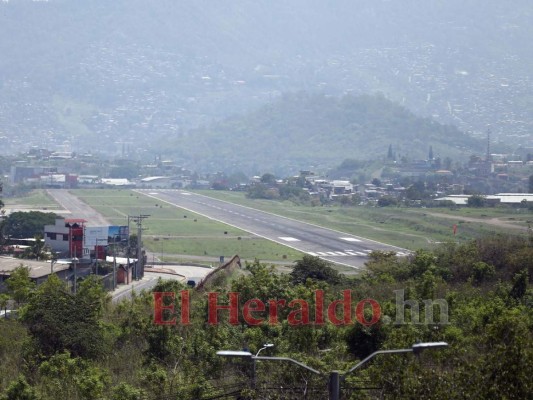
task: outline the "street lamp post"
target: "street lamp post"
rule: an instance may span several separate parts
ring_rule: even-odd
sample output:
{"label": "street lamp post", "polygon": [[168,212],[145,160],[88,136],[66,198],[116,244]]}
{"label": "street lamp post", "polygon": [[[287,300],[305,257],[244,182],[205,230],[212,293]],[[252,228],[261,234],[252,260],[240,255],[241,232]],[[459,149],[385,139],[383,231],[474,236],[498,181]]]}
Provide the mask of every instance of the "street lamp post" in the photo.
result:
{"label": "street lamp post", "polygon": [[[343,374],[339,371],[335,370],[329,373],[329,400],[340,400],[340,386],[346,376],[362,366],[377,355],[384,354],[410,353],[419,354],[424,350],[442,348],[449,346],[446,342],[428,342],[414,344],[411,348],[384,350],[377,351],[371,354]],[[233,357],[250,358],[253,363],[253,383],[255,388],[255,364],[256,360],[278,361],[285,361],[294,363],[318,375],[322,375],[322,373],[300,362],[288,357],[271,357],[259,356],[260,351],[271,346],[262,347],[255,355],[247,351],[217,351],[217,355],[229,357]]]}
{"label": "street lamp post", "polygon": [[413,353],[417,355],[423,351],[429,349],[434,349],[447,347],[449,343],[443,342],[427,342],[425,343],[419,343],[415,344],[410,348],[401,349],[381,350],[375,352],[371,354],[350,369],[345,373],[341,375],[338,371],[332,371],[330,374],[329,391],[331,400],[340,400],[340,384],[345,380],[346,376],[362,366],[376,356],[382,354]]}
{"label": "street lamp post", "polygon": [[265,343],[262,348],[260,348],[252,359],[252,364],[253,362],[252,368],[253,366],[252,375],[252,388],[254,388],[255,390],[256,384],[256,361],[261,351],[274,346],[274,344],[270,343]]}

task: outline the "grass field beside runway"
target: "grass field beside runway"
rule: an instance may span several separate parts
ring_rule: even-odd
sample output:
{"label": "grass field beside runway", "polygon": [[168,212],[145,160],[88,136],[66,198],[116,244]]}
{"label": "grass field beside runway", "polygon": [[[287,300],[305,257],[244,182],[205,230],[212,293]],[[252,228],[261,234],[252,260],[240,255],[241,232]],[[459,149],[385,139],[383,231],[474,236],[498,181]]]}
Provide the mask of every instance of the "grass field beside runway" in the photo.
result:
{"label": "grass field beside runway", "polygon": [[[412,250],[431,247],[440,242],[453,241],[464,241],[494,233],[525,235],[528,224],[533,225],[533,213],[525,209],[463,208],[455,210],[444,208],[433,208],[429,209],[413,208],[359,206],[345,207],[339,205],[317,206],[301,206],[289,201],[277,201],[246,198],[245,193],[239,192],[205,190],[193,192],[215,198],[307,222]],[[516,223],[522,230],[499,226],[488,220],[498,218],[505,223]],[[453,224],[457,224],[457,234],[453,234]]]}
{"label": "grass field beside runway", "polygon": [[[143,241],[146,248],[154,254],[160,255],[164,258],[176,260],[193,256],[217,257],[222,256],[228,257],[238,254],[241,258],[274,261],[285,261],[289,263],[302,257],[302,253],[262,238],[255,237],[244,231],[183,209],[175,207],[129,190],[109,190],[72,190],[71,192],[107,218],[113,225],[127,225],[127,215],[151,215],[143,221]],[[135,223],[131,223],[131,233],[136,233]]]}
{"label": "grass field beside runway", "polygon": [[61,208],[59,204],[58,204],[48,195],[44,189],[36,189],[29,192],[26,196],[16,197],[5,197],[1,198],[6,207],[13,207],[41,209],[49,209],[50,211],[57,210]]}
{"label": "grass field beside runway", "polygon": [[[526,235],[527,231],[494,225],[495,220],[525,228],[533,223],[533,213],[526,209],[501,207],[479,208],[439,208],[423,209],[388,207],[382,208],[367,206],[349,207],[335,206],[300,206],[288,201],[255,200],[249,199],[241,192],[210,191],[194,191],[201,194],[348,233],[409,249],[428,248],[439,242],[468,240],[487,234],[494,233]],[[210,258],[239,254],[242,258],[290,262],[300,258],[302,253],[261,238],[253,237],[246,232],[179,208],[171,206],[130,190],[97,189],[93,190],[76,190],[70,191],[102,214],[114,225],[127,225],[127,216],[143,214],[151,215],[144,222],[144,243],[148,250],[170,260],[190,260],[190,256]],[[2,199],[6,204],[30,208],[48,209],[52,212],[60,207],[42,190],[34,190],[24,197]],[[453,224],[457,224],[457,235],[453,235]],[[135,234],[135,227],[132,223],[131,228]]]}

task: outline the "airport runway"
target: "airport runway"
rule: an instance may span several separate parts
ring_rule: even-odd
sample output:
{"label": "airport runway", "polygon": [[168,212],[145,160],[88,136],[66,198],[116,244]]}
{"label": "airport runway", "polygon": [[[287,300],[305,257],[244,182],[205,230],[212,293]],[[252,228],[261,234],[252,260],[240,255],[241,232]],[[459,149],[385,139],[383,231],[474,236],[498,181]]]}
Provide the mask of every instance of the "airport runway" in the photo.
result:
{"label": "airport runway", "polygon": [[86,226],[106,226],[110,224],[104,217],[95,210],[75,196],[71,194],[68,190],[60,189],[48,189],[47,192],[61,207],[68,211],[69,215],[64,212],[61,214],[66,218],[79,218],[87,220]]}
{"label": "airport runway", "polygon": [[323,259],[336,263],[359,269],[363,267],[369,253],[374,250],[389,251],[395,251],[400,257],[409,254],[408,250],[311,224],[223,201],[183,190],[165,189],[143,189],[136,192],[204,216],[211,219],[222,222],[253,234]]}

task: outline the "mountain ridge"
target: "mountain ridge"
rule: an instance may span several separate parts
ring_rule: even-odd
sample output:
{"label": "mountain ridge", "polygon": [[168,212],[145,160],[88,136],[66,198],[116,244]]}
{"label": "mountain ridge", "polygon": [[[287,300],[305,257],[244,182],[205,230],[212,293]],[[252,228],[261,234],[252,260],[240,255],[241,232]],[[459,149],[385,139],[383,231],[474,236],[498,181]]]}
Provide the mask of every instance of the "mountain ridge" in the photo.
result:
{"label": "mountain ridge", "polygon": [[[136,144],[127,156],[146,159],[154,153],[153,142],[172,136],[202,140],[192,135],[194,129],[234,115],[244,115],[277,99],[284,93],[303,91],[337,96],[381,93],[422,117],[431,117],[445,125],[454,124],[471,134],[484,135],[489,124],[496,140],[528,145],[533,127],[533,87],[528,75],[533,65],[533,52],[528,40],[533,35],[533,4],[524,0],[515,1],[512,8],[500,3],[487,3],[480,0],[436,0],[429,3],[415,0],[375,2],[338,0],[332,4],[316,1],[295,0],[290,2],[271,0],[221,2],[208,0],[174,2],[169,0],[154,2],[139,0],[94,1],[52,0],[42,2],[11,0],[0,4],[0,111],[0,153],[9,153],[32,146],[56,148],[67,147],[79,152],[93,150],[95,141],[107,144],[97,150],[119,155],[124,141]],[[190,162],[204,162],[202,158]]]}
{"label": "mountain ridge", "polygon": [[[178,139],[168,137],[158,151],[169,157],[213,160],[208,168],[227,170],[239,170],[249,173],[258,173],[267,169],[279,174],[293,173],[301,169],[313,169],[326,170],[336,166],[346,159],[383,159],[387,154],[389,144],[393,147],[396,154],[411,159],[426,159],[430,145],[434,149],[435,157],[460,159],[482,148],[483,143],[461,132],[456,127],[442,125],[432,120],[418,117],[404,108],[380,95],[368,95],[335,97],[301,92],[282,96],[279,100],[245,115],[230,118],[204,128],[200,128],[189,134],[202,140],[189,141],[187,136]],[[168,149],[180,149],[179,153]]]}

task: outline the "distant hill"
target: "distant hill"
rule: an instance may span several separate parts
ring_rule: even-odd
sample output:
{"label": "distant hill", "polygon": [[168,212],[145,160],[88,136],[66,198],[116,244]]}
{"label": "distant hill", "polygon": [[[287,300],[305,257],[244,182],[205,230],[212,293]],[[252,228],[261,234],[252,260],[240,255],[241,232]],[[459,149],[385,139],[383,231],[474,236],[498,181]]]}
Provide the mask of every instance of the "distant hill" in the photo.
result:
{"label": "distant hill", "polygon": [[[243,115],[275,101],[283,94],[296,92],[323,93],[337,97],[350,93],[355,95],[381,93],[420,116],[433,118],[442,124],[452,124],[472,135],[483,135],[489,123],[495,140],[531,146],[533,126],[533,81],[529,78],[533,65],[533,1],[514,0],[511,5],[504,2],[480,0],[372,0],[337,0],[330,2],[315,0],[179,0],[90,0],[50,0],[46,1],[0,0],[0,153],[13,153],[34,146],[56,149],[63,146],[77,152],[90,150],[147,159],[152,157],[162,138],[187,137],[192,141],[198,139],[189,131],[233,115]],[[188,167],[195,168],[205,160],[197,158]]]}
{"label": "distant hill", "polygon": [[170,139],[159,150],[164,154],[182,159],[205,160],[209,170],[240,170],[250,173],[270,171],[277,173],[293,173],[301,169],[326,169],[336,166],[345,159],[385,159],[390,144],[397,156],[404,156],[413,159],[426,159],[431,145],[436,157],[450,157],[457,160],[473,153],[482,152],[485,144],[459,131],[456,127],[442,125],[432,120],[418,117],[404,108],[379,95],[371,96],[366,95],[337,97],[301,93],[283,96],[279,100],[241,117],[235,117],[192,132],[177,139]]}

